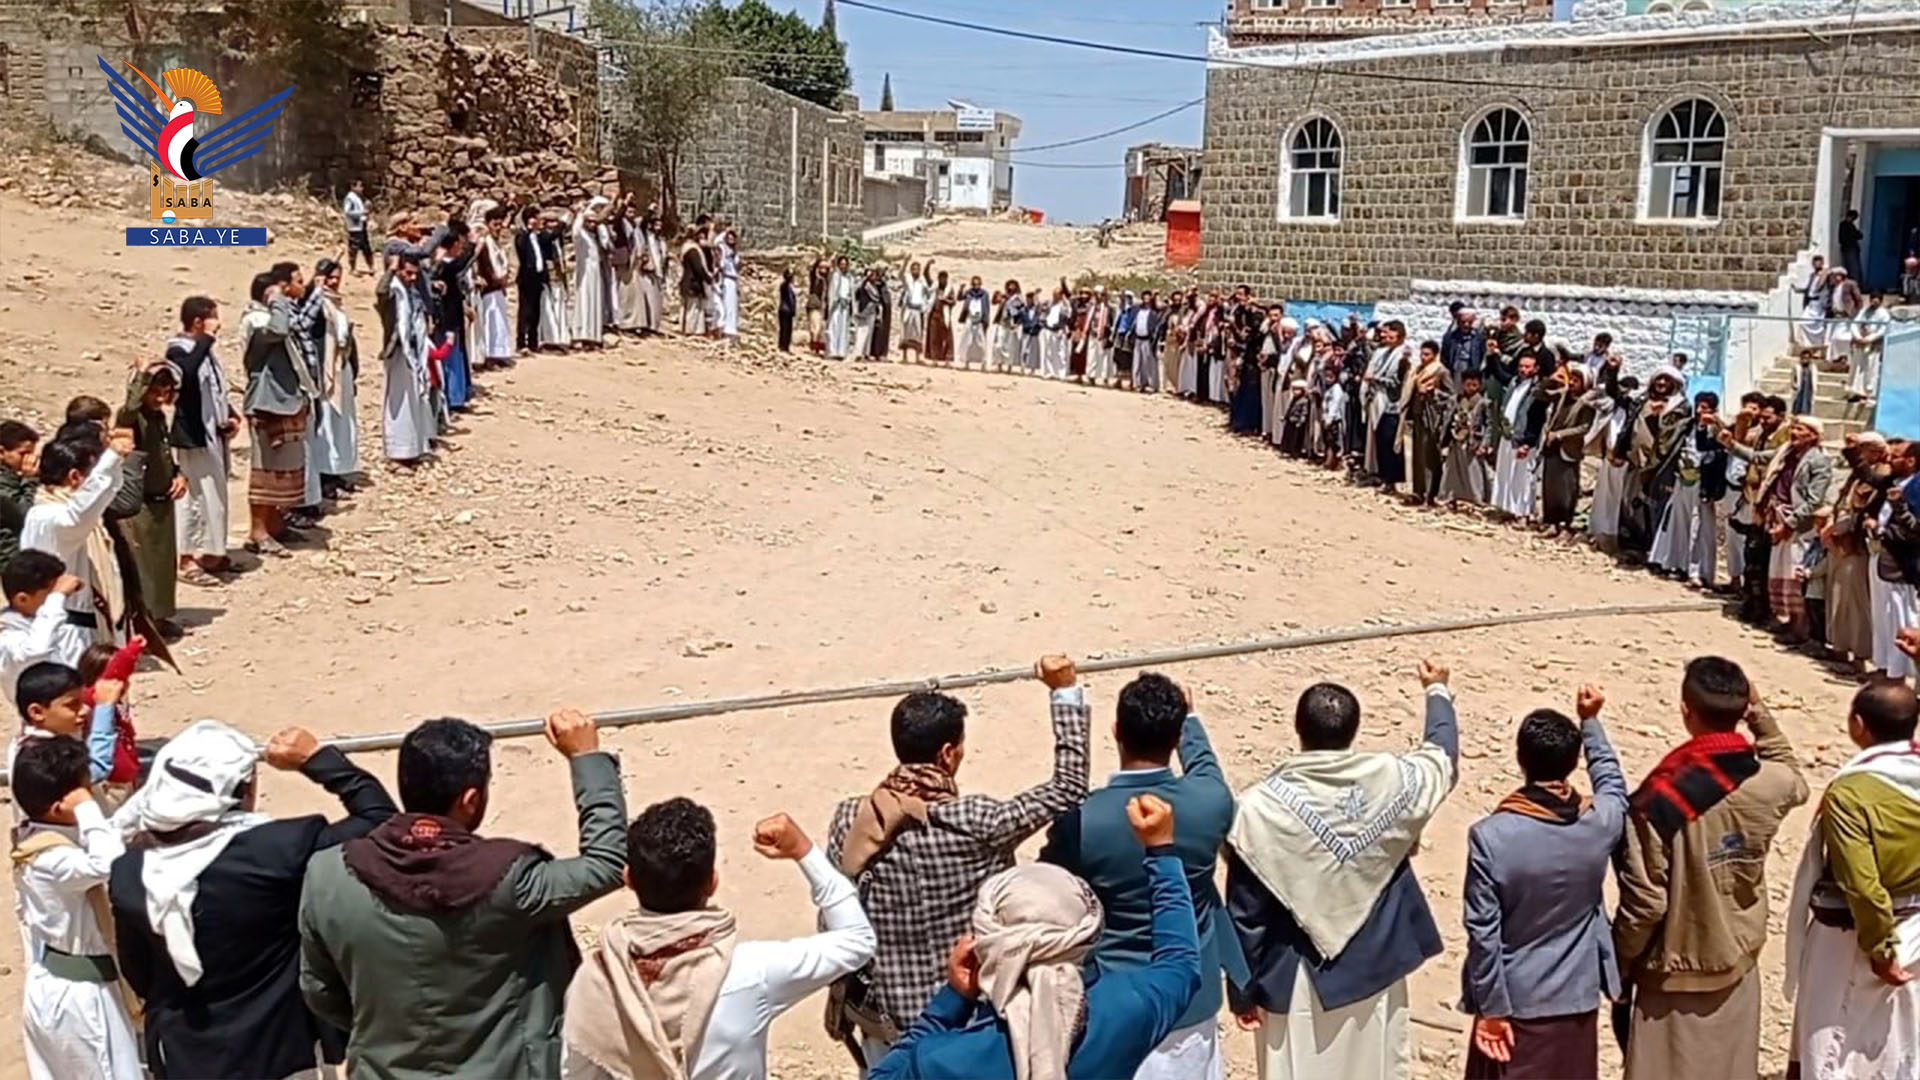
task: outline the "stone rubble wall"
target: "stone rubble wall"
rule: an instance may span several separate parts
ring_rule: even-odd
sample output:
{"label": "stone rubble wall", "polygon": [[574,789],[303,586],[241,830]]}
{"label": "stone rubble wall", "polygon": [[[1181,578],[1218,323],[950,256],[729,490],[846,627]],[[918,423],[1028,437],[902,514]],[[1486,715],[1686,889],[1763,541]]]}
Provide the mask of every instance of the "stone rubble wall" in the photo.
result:
{"label": "stone rubble wall", "polygon": [[376,192],[388,209],[462,208],[479,194],[517,202],[530,197],[544,203],[571,202],[585,195],[597,170],[597,82],[590,46],[562,35],[539,31],[536,58],[528,57],[526,30],[459,27],[449,45],[442,29],[384,28],[380,36],[381,111],[386,138],[371,166]]}
{"label": "stone rubble wall", "polygon": [[[1388,302],[1410,297],[1414,279],[1578,286],[1592,290],[1707,290],[1766,295],[1810,239],[1821,128],[1912,128],[1920,119],[1899,80],[1920,69],[1920,30],[1889,30],[1854,37],[1845,81],[1835,83],[1838,42],[1737,37],[1687,44],[1613,44],[1592,51],[1540,48],[1427,56],[1416,68],[1423,74],[1514,85],[1514,89],[1336,78],[1332,71],[1406,72],[1402,60],[1352,60],[1320,77],[1289,69],[1223,68],[1209,72],[1202,277],[1211,283],[1248,282],[1268,296],[1350,302]],[[1643,142],[1650,117],[1686,95],[1715,101],[1729,122],[1721,216],[1716,224],[1683,224],[1637,221]],[[1526,220],[1517,224],[1474,224],[1455,221],[1461,130],[1487,106],[1507,103],[1529,117],[1532,139]],[[1331,223],[1280,220],[1282,141],[1303,116],[1332,118],[1343,134],[1344,164],[1339,221]]]}

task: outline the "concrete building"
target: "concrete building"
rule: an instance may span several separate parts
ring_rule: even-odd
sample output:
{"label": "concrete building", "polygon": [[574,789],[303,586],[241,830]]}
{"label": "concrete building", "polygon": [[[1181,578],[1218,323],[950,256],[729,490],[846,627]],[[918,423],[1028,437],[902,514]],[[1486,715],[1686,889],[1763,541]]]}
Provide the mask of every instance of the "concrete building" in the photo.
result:
{"label": "concrete building", "polygon": [[865,175],[873,177],[923,176],[927,181],[928,197],[938,210],[996,212],[1013,205],[1014,168],[1009,156],[1021,130],[1021,120],[1012,114],[981,108],[965,102],[952,102],[947,110],[869,110],[859,113],[865,125]]}
{"label": "concrete building", "polygon": [[1920,111],[1913,106],[1913,72],[1920,69],[1920,6],[1909,0],[1715,0],[1722,11],[1646,15],[1644,0],[1584,0],[1569,23],[1499,25],[1273,45],[1240,45],[1214,34],[1207,106],[1202,276],[1215,283],[1247,281],[1271,297],[1369,306],[1377,318],[1404,318],[1419,336],[1440,332],[1449,300],[1463,298],[1485,311],[1509,302],[1547,319],[1553,334],[1576,342],[1601,329],[1615,333],[1636,368],[1652,367],[1674,346],[1724,360],[1726,389],[1745,388],[1786,347],[1795,287],[1806,279],[1812,254],[1838,255],[1836,230],[1847,208],[1859,208],[1867,235],[1861,274],[1869,287],[1891,289],[1920,212]]}
{"label": "concrete building", "polygon": [[1150,143],[1127,148],[1125,162],[1125,186],[1121,216],[1127,221],[1160,221],[1165,219],[1171,204],[1177,201],[1199,199],[1204,166],[1202,148]]}

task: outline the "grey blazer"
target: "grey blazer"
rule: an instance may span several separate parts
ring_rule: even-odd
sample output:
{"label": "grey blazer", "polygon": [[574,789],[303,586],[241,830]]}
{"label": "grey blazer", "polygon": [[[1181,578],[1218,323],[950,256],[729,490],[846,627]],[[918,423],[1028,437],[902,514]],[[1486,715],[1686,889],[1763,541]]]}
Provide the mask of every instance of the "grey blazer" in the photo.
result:
{"label": "grey blazer", "polygon": [[1460,1009],[1476,1016],[1535,1019],[1589,1012],[1620,993],[1620,981],[1603,891],[1610,869],[1610,857],[1621,838],[1629,795],[1617,758],[1597,717],[1581,725],[1593,795],[1592,809],[1571,823],[1548,822],[1514,812],[1496,812],[1471,826],[1463,908],[1468,944]]}

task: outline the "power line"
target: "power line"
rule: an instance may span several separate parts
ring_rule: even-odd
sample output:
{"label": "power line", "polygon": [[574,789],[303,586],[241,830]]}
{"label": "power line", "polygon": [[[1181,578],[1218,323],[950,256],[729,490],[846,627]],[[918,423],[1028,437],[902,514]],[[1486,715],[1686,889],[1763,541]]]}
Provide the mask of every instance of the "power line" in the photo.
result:
{"label": "power line", "polygon": [[[862,0],[837,0],[844,6],[932,24],[1018,39],[1118,54],[1213,65],[1264,68],[1271,66],[1259,62],[1084,40],[990,25],[985,25],[892,8]],[[1536,84],[1338,68],[1318,67],[1314,70],[1323,70],[1326,74],[1364,80],[1537,91],[1542,88]]]}
{"label": "power line", "polygon": [[1140,128],[1205,103],[1207,99],[1203,96],[1141,120],[1101,133],[1053,143],[1019,148],[1011,153],[1027,154],[1079,145],[1097,141]]}

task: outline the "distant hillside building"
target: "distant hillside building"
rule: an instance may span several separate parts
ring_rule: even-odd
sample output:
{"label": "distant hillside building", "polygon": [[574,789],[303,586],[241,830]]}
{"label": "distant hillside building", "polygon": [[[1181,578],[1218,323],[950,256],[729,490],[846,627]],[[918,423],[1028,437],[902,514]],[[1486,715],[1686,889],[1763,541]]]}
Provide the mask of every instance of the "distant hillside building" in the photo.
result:
{"label": "distant hillside building", "polygon": [[870,110],[859,113],[865,127],[864,175],[879,178],[920,176],[926,178],[929,201],[939,210],[997,212],[1012,206],[1014,168],[1009,156],[1023,124],[1016,115],[952,101],[946,110]]}
{"label": "distant hillside building", "polygon": [[[1463,299],[1488,312],[1508,302],[1546,318],[1554,335],[1578,342],[1600,329],[1614,332],[1637,368],[1659,361],[1691,322],[1751,330],[1751,340],[1716,345],[1724,355],[1763,364],[1785,346],[1794,293],[1816,253],[1839,257],[1838,227],[1847,209],[1859,209],[1866,237],[1856,274],[1869,288],[1891,290],[1920,216],[1920,112],[1912,99],[1920,60],[1920,4],[1910,0],[1712,0],[1715,11],[1695,11],[1704,0],[1582,0],[1569,23],[1530,22],[1275,44],[1235,44],[1235,23],[1261,12],[1235,0],[1226,35],[1212,36],[1206,121],[1202,275],[1212,283],[1249,282],[1268,297],[1366,305],[1380,318],[1403,318],[1420,337],[1441,331],[1450,299]],[[1728,369],[1725,388],[1733,391],[1754,374]],[[1445,5],[1418,0],[1407,20]],[[1673,2],[1685,13],[1645,14]]]}
{"label": "distant hillside building", "polygon": [[1131,221],[1163,221],[1171,203],[1181,200],[1198,200],[1203,169],[1203,150],[1199,148],[1152,143],[1130,147],[1126,152],[1122,218]]}

